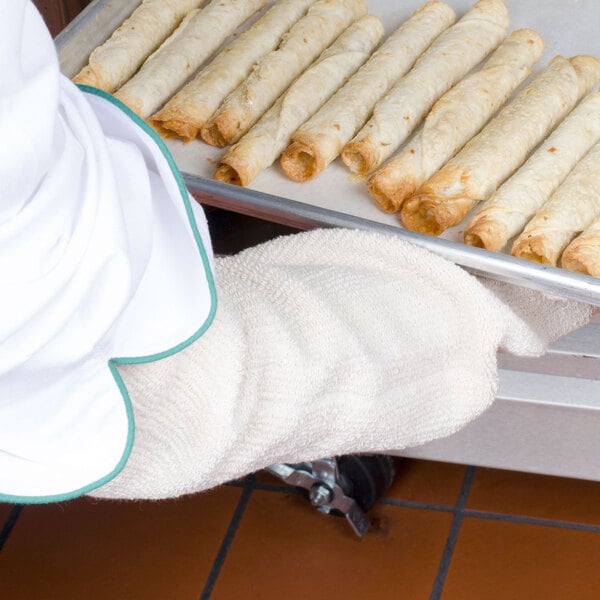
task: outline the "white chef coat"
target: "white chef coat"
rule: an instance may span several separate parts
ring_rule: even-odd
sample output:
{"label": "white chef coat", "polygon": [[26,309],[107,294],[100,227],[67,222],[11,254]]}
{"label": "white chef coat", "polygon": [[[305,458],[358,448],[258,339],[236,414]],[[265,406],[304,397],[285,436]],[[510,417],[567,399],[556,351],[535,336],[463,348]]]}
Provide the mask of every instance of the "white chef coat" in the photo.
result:
{"label": "white chef coat", "polygon": [[210,324],[217,306],[208,229],[202,210],[189,195],[182,178],[162,141],[148,125],[108,94],[92,88],[78,88],[60,74],[54,45],[39,13],[29,0],[14,0],[0,4],[0,125],[4,142],[0,143],[0,501],[38,502],[62,500],[81,495],[112,479],[123,468],[132,447],[135,427],[130,401],[116,364],[154,361],[180,350],[201,335]]}

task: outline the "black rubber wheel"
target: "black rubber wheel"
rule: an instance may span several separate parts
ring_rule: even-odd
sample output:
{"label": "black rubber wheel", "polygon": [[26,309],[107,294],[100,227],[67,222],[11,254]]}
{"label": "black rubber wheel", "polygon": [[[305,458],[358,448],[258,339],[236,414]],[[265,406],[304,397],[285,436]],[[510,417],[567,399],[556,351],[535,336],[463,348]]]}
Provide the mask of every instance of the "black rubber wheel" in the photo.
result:
{"label": "black rubber wheel", "polygon": [[392,484],[395,476],[395,470],[394,459],[387,455],[345,455],[337,458],[340,485],[347,496],[353,498],[362,510],[366,512],[382,497]]}

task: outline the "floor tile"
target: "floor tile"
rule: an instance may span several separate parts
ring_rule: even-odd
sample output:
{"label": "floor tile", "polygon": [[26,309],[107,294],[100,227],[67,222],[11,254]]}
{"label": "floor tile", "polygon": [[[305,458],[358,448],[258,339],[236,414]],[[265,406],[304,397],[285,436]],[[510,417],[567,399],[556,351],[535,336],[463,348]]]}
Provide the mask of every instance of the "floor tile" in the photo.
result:
{"label": "floor tile", "polygon": [[464,518],[440,600],[597,600],[600,596],[600,571],[597,566],[600,556],[600,533],[536,525],[471,518]]}
{"label": "floor tile", "polygon": [[580,480],[531,474],[501,470],[478,468],[475,473],[466,508],[556,520],[562,520],[596,525],[600,525],[600,483]]}
{"label": "floor tile", "polygon": [[263,470],[256,473],[256,477],[255,480],[257,484],[264,484],[272,486],[282,487],[290,487],[282,479],[278,477],[266,470]]}
{"label": "floor tile", "polygon": [[461,488],[465,474],[466,467],[462,465],[412,459],[402,459],[396,463],[396,476],[392,486],[385,496],[390,498],[445,505],[454,506]]}
{"label": "floor tile", "polygon": [[232,487],[222,487],[214,491],[177,500],[156,502],[122,503],[84,499],[58,505],[29,506],[24,509],[0,556],[0,587],[3,597],[12,600],[198,600],[242,491]]}
{"label": "floor tile", "polygon": [[267,600],[273,598],[291,600],[339,598],[383,600],[405,598],[412,600],[428,600],[453,518],[449,513],[378,504],[370,513],[373,525],[366,537],[359,541],[343,519],[320,514],[297,494],[254,490],[211,596],[211,600]]}

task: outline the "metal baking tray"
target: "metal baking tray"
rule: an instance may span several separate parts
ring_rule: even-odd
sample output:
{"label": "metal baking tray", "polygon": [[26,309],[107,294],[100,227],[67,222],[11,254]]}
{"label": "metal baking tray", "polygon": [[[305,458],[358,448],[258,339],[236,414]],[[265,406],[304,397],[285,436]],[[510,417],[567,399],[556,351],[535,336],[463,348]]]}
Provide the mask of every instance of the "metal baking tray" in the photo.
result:
{"label": "metal baking tray", "polygon": [[[316,180],[300,184],[289,181],[276,164],[263,172],[248,188],[240,188],[212,180],[215,164],[222,150],[210,147],[200,141],[184,144],[176,140],[168,140],[167,144],[192,194],[203,204],[222,208],[302,229],[332,226],[373,230],[393,235],[425,248],[463,267],[472,273],[538,290],[553,296],[578,300],[600,307],[600,280],[553,267],[532,263],[501,253],[495,253],[465,245],[460,240],[461,228],[456,227],[437,238],[412,232],[402,228],[395,216],[381,212],[370,199],[364,183],[354,180],[338,159]],[[553,55],[560,54],[567,57],[579,54],[591,54],[600,58],[600,39],[596,31],[600,18],[600,2],[594,0],[505,0],[511,14],[511,28],[528,27],[535,29],[544,37],[546,48],[537,69],[542,68]],[[136,0],[94,0],[55,40],[63,73],[70,77],[86,64],[90,52],[107,38],[140,2]],[[388,35],[425,0],[368,0],[370,12],[382,18]],[[446,0],[461,16],[476,0]]]}

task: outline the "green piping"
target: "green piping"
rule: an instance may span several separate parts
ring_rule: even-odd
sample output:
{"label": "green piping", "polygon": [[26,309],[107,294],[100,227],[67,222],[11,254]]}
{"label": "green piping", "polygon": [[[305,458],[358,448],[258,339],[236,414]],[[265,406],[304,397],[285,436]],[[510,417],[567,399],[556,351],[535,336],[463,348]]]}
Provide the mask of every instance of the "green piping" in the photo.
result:
{"label": "green piping", "polygon": [[206,320],[197,332],[179,344],[168,350],[150,355],[139,357],[122,357],[109,359],[108,366],[122,395],[125,406],[128,422],[128,432],[126,445],[120,460],[112,472],[98,480],[81,488],[68,493],[46,496],[19,496],[0,494],[0,502],[7,502],[21,504],[37,504],[66,501],[80,496],[100,487],[117,476],[124,467],[132,450],[135,433],[135,427],[133,409],[128,391],[116,367],[117,364],[136,364],[153,362],[172,355],[184,349],[204,334],[213,321],[216,312],[217,298],[214,280],[209,260],[198,229],[191,205],[187,188],[179,170],[167,147],[155,131],[143,120],[115,97],[99,89],[84,85],[77,85],[83,91],[101,97],[115,105],[125,113],[151,137],[158,146],[166,160],[177,183],[191,228],[202,260],[210,292],[211,302],[210,310]]}

